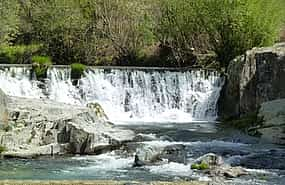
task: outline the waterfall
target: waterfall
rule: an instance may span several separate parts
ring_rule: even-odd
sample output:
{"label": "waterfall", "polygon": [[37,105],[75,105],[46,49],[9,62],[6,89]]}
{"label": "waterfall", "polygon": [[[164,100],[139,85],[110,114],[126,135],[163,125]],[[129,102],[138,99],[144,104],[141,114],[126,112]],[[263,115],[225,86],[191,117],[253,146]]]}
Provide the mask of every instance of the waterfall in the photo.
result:
{"label": "waterfall", "polygon": [[223,83],[223,79],[219,73],[214,71],[200,70],[180,70],[156,69],[104,68],[89,68],[75,86],[72,84],[71,68],[53,67],[48,70],[47,79],[43,82],[33,79],[29,68],[21,67],[7,67],[0,69],[0,88],[9,95],[22,97],[35,98],[46,98],[60,102],[71,104],[84,105],[90,102],[96,102],[100,103],[111,120],[118,121],[136,121],[159,122],[189,122],[197,120],[215,120],[217,116],[217,110],[216,106]]}

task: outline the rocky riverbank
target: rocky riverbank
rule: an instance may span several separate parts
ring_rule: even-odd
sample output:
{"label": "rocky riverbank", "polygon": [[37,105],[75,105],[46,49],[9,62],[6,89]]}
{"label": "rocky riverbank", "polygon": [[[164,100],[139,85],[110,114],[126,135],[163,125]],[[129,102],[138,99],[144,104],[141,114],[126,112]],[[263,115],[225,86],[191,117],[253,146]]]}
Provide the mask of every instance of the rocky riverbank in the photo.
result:
{"label": "rocky riverbank", "polygon": [[280,99],[285,98],[285,43],[280,43],[271,47],[259,48],[255,48],[246,52],[243,56],[238,57],[230,63],[227,69],[227,78],[226,83],[222,91],[219,102],[219,115],[222,120],[230,121],[239,119],[241,120],[237,123],[238,127],[248,127],[249,132],[260,136],[273,143],[284,144],[285,133],[284,124],[285,126],[284,110],[285,102]]}
{"label": "rocky riverbank", "polygon": [[[132,140],[134,133],[129,130],[123,130],[116,127],[111,123],[108,122],[101,107],[97,104],[91,105],[88,107],[76,106],[40,99],[41,100],[13,97],[1,96],[2,100],[4,98],[7,103],[8,117],[8,123],[1,123],[0,139],[0,145],[5,147],[6,151],[1,154],[5,157],[17,157],[26,158],[35,157],[41,155],[53,155],[76,154],[99,154],[119,147],[125,142]],[[0,106],[5,108],[4,103]]]}

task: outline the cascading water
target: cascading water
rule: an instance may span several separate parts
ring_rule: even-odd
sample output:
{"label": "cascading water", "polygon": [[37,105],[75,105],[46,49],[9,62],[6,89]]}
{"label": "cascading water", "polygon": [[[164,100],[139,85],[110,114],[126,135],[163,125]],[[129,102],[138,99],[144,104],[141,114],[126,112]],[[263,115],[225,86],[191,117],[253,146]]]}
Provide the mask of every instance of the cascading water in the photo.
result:
{"label": "cascading water", "polygon": [[0,70],[0,88],[8,94],[14,96],[34,98],[46,98],[61,102],[72,104],[79,104],[83,105],[92,102],[97,102],[101,104],[111,120],[118,121],[177,122],[190,122],[194,120],[214,120],[217,115],[216,106],[220,91],[223,84],[223,79],[218,72],[202,70],[173,71],[165,69],[132,69],[128,68],[122,69],[97,69],[91,68],[86,71],[83,78],[80,79],[77,86],[72,85],[71,74],[70,68],[54,67],[48,70],[48,76],[44,83],[32,79],[29,68],[21,67],[9,67]]}

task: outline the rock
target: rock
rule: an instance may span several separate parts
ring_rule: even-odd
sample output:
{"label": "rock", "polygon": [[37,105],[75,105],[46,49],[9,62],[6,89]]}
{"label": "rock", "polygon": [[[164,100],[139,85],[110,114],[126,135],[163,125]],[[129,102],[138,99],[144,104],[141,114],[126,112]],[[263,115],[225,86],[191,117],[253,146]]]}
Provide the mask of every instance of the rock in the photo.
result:
{"label": "rock", "polygon": [[137,150],[135,157],[134,166],[136,166],[136,164],[139,160],[139,164],[146,165],[155,165],[167,162],[172,162],[185,163],[186,161],[186,155],[185,146],[180,144],[176,145],[173,144],[164,146],[154,145],[145,145],[142,143],[136,144],[138,149]]}
{"label": "rock", "polygon": [[261,134],[261,138],[272,143],[285,145],[285,99],[277,99],[279,100],[269,101],[262,104],[259,110],[258,117],[263,120],[262,124],[257,127],[256,128],[257,132]]}
{"label": "rock", "polygon": [[98,103],[88,103],[87,106],[89,108],[95,113],[97,117],[107,120],[109,119],[107,115],[105,114],[104,110],[100,104]]}
{"label": "rock", "polygon": [[174,145],[170,145],[165,147],[162,151],[160,155],[161,158],[169,160],[167,161],[169,162],[186,163],[187,154],[186,150],[186,146],[181,144],[178,144]]}
{"label": "rock", "polygon": [[272,47],[256,48],[246,52],[244,56],[238,57],[230,63],[227,69],[227,79],[219,100],[219,116],[223,118],[236,117],[240,117],[240,116],[248,113],[255,112],[262,103],[278,99],[285,98],[285,87],[284,83],[285,79],[285,42]]}
{"label": "rock", "polygon": [[7,104],[7,98],[4,92],[0,89],[0,126],[8,123],[8,119]]}
{"label": "rock", "polygon": [[140,160],[137,154],[135,156],[133,167],[141,167],[147,164],[144,163],[144,162]]}
{"label": "rock", "polygon": [[216,175],[220,175],[223,176],[227,178],[236,178],[241,176],[248,175],[248,173],[244,168],[240,167],[234,167],[226,166],[222,166],[222,167],[215,169],[217,170],[213,173]]}
{"label": "rock", "polygon": [[212,168],[223,165],[224,163],[222,157],[212,153],[207,153],[209,154],[206,154],[202,156],[195,160],[193,164],[199,165],[203,163],[204,164],[205,164],[210,168]]}
{"label": "rock", "polygon": [[132,131],[120,129],[109,123],[103,118],[88,108],[79,106],[72,106],[47,100],[39,100],[13,97],[9,97],[7,106],[9,114],[9,125],[12,130],[0,130],[0,145],[4,145],[9,150],[2,155],[11,156],[26,156],[49,155],[53,154],[57,155],[62,154],[99,154],[119,147],[124,143],[132,140],[135,134]]}
{"label": "rock", "polygon": [[196,160],[194,162],[191,166],[191,168],[196,170],[200,170],[200,172],[208,174],[212,177],[229,178],[236,178],[248,174],[246,170],[244,168],[240,167],[233,167],[225,163],[224,162],[222,158],[222,157],[212,153],[208,153],[200,157]]}

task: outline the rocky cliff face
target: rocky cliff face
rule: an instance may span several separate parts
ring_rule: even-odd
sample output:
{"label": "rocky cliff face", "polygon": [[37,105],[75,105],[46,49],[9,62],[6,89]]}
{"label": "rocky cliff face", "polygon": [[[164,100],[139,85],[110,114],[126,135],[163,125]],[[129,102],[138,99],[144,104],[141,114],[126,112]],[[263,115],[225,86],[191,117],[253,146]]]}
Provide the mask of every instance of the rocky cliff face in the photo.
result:
{"label": "rocky cliff face", "polygon": [[67,154],[96,154],[118,147],[123,143],[130,140],[134,137],[134,133],[131,131],[119,129],[110,123],[97,111],[86,107],[72,106],[66,104],[53,102],[46,100],[38,100],[13,97],[9,97],[7,105],[9,116],[9,124],[0,130],[0,145],[5,146],[8,150],[3,154],[8,157],[28,157],[40,155]]}
{"label": "rocky cliff face", "polygon": [[7,98],[3,91],[0,88],[0,125],[2,125],[7,124],[8,120],[7,104]]}
{"label": "rocky cliff face", "polygon": [[260,48],[255,48],[249,51],[247,51],[245,55],[237,58],[231,62],[227,70],[227,80],[221,95],[219,103],[219,114],[221,118],[237,117],[256,111],[262,103],[276,99],[285,98],[285,42],[272,47]]}

